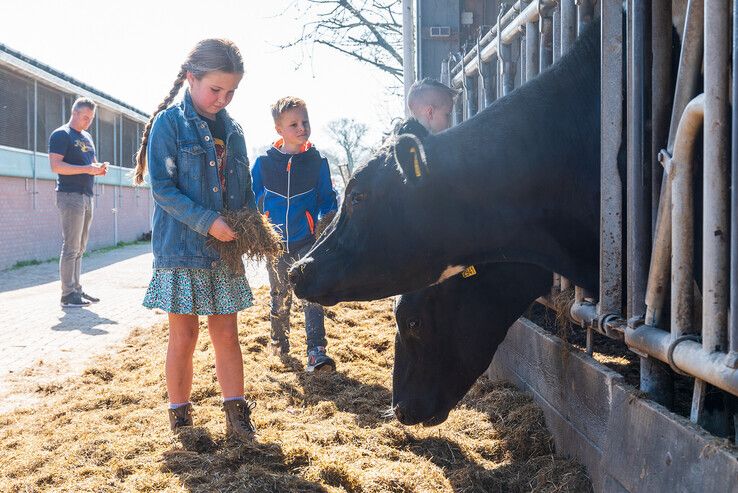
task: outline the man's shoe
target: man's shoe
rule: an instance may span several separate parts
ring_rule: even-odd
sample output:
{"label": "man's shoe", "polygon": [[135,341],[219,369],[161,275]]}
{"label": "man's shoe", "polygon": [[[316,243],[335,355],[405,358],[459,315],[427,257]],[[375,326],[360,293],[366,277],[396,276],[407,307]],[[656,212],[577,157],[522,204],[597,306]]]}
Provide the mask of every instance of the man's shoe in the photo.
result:
{"label": "man's shoe", "polygon": [[251,410],[256,406],[255,402],[249,402],[239,399],[223,402],[223,408],[226,419],[226,431],[228,436],[236,438],[242,441],[253,441],[256,431],[251,419]]}
{"label": "man's shoe", "polygon": [[321,346],[308,350],[308,356],[306,370],[308,372],[313,372],[317,371],[324,372],[330,372],[335,370],[336,365],[334,360],[326,355],[325,347]]}
{"label": "man's shoe", "polygon": [[192,405],[188,403],[173,409],[169,409],[168,412],[171,430],[177,432],[181,427],[193,425],[192,414]]}
{"label": "man's shoe", "polygon": [[84,307],[89,306],[91,303],[88,301],[82,299],[79,293],[73,293],[61,297],[61,305],[63,308]]}
{"label": "man's shoe", "polygon": [[79,292],[80,295],[83,300],[86,300],[92,303],[97,303],[101,300],[84,292]]}

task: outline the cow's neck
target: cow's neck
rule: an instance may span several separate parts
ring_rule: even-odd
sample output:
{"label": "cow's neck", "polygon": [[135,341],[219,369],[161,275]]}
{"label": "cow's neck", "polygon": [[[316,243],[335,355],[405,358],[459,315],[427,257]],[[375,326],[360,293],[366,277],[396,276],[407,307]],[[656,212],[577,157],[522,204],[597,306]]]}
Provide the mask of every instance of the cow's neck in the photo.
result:
{"label": "cow's neck", "polygon": [[600,123],[599,102],[600,73],[598,29],[578,42],[576,47],[553,68],[508,96],[497,101],[479,114],[445,133],[428,139],[426,151],[437,183],[449,184],[447,190],[462,207],[449,210],[441,201],[435,200],[436,214],[447,219],[449,251],[458,252],[454,262],[477,263],[484,261],[519,261],[533,263],[560,273],[593,290],[597,284],[599,229],[599,136]]}

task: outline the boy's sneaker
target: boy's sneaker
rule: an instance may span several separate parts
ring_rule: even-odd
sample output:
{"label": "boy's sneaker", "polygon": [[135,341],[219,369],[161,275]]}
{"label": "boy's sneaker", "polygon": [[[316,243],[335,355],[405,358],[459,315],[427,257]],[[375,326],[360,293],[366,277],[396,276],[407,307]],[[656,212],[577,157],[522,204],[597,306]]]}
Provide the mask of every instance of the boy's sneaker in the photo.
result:
{"label": "boy's sneaker", "polygon": [[61,305],[63,308],[80,307],[85,307],[91,304],[89,301],[83,300],[79,293],[74,292],[61,297]]}
{"label": "boy's sneaker", "polygon": [[101,300],[84,292],[80,292],[80,297],[84,300],[86,300],[92,303],[97,303]]}
{"label": "boy's sneaker", "polygon": [[335,362],[333,359],[326,355],[325,347],[321,346],[308,350],[308,356],[306,370],[308,372],[313,372],[317,371],[324,372],[330,372],[335,370],[336,366]]}

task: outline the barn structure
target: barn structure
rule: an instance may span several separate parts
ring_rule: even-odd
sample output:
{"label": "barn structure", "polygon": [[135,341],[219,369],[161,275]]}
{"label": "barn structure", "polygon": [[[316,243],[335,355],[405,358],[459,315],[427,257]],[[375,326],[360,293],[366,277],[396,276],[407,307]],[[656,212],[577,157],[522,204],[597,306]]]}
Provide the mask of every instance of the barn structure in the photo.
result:
{"label": "barn structure", "polygon": [[[574,302],[565,314],[583,330],[584,351],[573,351],[560,338],[527,319],[518,320],[497,352],[488,373],[511,381],[531,392],[543,409],[560,453],[577,458],[587,467],[597,491],[628,492],[683,491],[738,491],[738,458],[735,447],[738,430],[738,136],[738,111],[729,103],[738,99],[738,8],[723,0],[627,0],[533,0],[502,3],[498,0],[417,0],[414,4],[416,77],[434,77],[460,90],[454,113],[455,124],[471,117],[548,68],[570,49],[578,34],[594,17],[601,17],[602,62],[601,115],[601,207],[599,299],[554,273],[551,294],[538,302],[555,309],[554,298],[571,288]],[[634,356],[635,388],[619,373],[598,363],[590,356],[600,346],[625,348]],[[627,158],[626,180],[618,173],[618,155],[623,149]]]}
{"label": "barn structure", "polygon": [[141,132],[148,118],[145,113],[124,102],[87,85],[41,62],[0,44],[0,230],[4,233],[0,245],[0,271],[20,262],[49,259],[59,256],[61,241],[61,227],[55,203],[55,174],[51,172],[47,151],[48,139],[52,131],[68,121],[74,99],[78,96],[90,97],[98,106],[95,119],[89,131],[93,137],[99,161],[111,162],[107,176],[95,177],[94,216],[91,228],[88,250],[134,240],[150,230],[150,218],[153,205],[149,188],[133,187],[129,176],[140,141]]}

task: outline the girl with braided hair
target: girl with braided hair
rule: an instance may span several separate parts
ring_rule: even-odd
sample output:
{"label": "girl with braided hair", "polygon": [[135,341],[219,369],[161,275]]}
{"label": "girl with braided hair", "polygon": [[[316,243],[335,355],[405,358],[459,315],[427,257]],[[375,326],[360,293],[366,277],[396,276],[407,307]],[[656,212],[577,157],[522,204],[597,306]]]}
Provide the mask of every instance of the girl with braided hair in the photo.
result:
{"label": "girl with braided hair", "polygon": [[[154,255],[153,276],[143,302],[144,307],[162,309],[168,313],[169,331],[166,370],[170,425],[175,433],[181,426],[192,426],[192,406],[189,402],[193,377],[192,359],[198,336],[198,315],[207,316],[209,333],[215,352],[216,372],[222,393],[227,435],[246,440],[252,439],[255,431],[249,415],[254,404],[246,401],[244,395],[243,361],[237,333],[237,312],[252,305],[252,294],[246,277],[230,271],[213,248],[206,243],[208,235],[226,243],[238,237],[220,216],[220,211],[255,207],[243,130],[225,111],[244,73],[242,58],[238,48],[230,40],[206,39],[197,43],[185,60],[170,92],[154,113],[144,129],[141,146],[137,154],[134,181],[142,184],[147,169],[155,204],[153,217],[152,246]],[[171,104],[186,81],[187,85],[182,101]]]}

